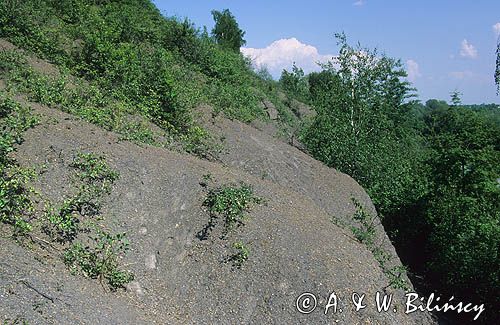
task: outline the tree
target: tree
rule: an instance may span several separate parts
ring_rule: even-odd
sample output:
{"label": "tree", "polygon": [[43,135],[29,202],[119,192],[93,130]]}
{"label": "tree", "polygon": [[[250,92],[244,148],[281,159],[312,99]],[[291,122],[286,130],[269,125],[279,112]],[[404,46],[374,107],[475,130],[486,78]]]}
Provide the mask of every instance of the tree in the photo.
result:
{"label": "tree", "polygon": [[307,79],[303,70],[295,65],[295,61],[292,68],[292,72],[289,72],[285,69],[283,69],[279,82],[284,91],[289,95],[300,100],[304,101],[308,101],[308,86]]}
{"label": "tree", "polygon": [[261,66],[256,72],[257,76],[258,76],[263,80],[270,82],[274,81],[274,80],[271,74],[267,68],[266,66]]}
{"label": "tree", "polygon": [[500,90],[500,36],[499,39],[497,42],[497,48],[496,52],[497,56],[496,61],[495,80],[495,82],[497,86],[497,95],[499,94]]}
{"label": "tree", "polygon": [[346,37],[342,34],[337,36],[341,49],[337,59],[324,65],[322,72],[309,75],[309,84],[312,104],[316,107],[317,114],[311,125],[303,133],[303,141],[314,156],[328,165],[352,176],[366,188],[380,211],[385,214],[406,200],[418,198],[422,190],[418,178],[422,173],[418,168],[418,164],[421,159],[418,150],[419,137],[414,129],[406,100],[410,97],[412,90],[404,79],[405,75],[401,62],[359,46],[355,48],[347,44]]}
{"label": "tree", "polygon": [[453,106],[458,106],[462,104],[461,98],[463,94],[457,90],[455,90],[450,94],[451,97],[451,101]]}
{"label": "tree", "polygon": [[215,22],[215,26],[212,30],[212,36],[215,38],[216,42],[224,48],[237,52],[239,52],[241,46],[245,45],[246,41],[243,39],[245,32],[240,29],[237,22],[235,18],[232,14],[228,9],[224,9],[222,12],[214,10],[211,12]]}
{"label": "tree", "polygon": [[498,145],[500,141],[500,127],[486,115],[460,106],[454,106],[440,111],[435,110],[428,113],[433,117],[427,119],[427,145],[430,150],[428,157],[428,163],[431,168],[431,188],[424,211],[425,219],[429,226],[429,231],[426,235],[425,251],[432,252],[427,258],[428,275],[439,290],[477,302],[483,302],[496,307],[500,301],[498,297],[500,262],[499,250],[500,244],[500,190],[497,179],[500,174],[500,151]]}

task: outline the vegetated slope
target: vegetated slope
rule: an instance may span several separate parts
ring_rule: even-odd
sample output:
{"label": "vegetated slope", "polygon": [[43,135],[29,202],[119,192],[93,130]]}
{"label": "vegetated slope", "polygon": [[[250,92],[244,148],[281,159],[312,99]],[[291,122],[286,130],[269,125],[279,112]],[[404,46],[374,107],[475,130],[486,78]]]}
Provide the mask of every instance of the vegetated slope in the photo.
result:
{"label": "vegetated slope", "polygon": [[[265,99],[274,103],[280,114],[281,127],[288,128],[296,119],[278,97],[275,81],[261,79],[251,68],[251,62],[243,57],[239,52],[226,49],[205,31],[200,30],[187,20],[181,21],[177,18],[163,16],[150,0],[104,1],[82,0],[47,1],[13,1],[0,2],[0,36],[16,45],[56,64],[66,72],[84,79],[84,91],[91,94],[86,101],[96,108],[86,107],[87,117],[106,128],[119,132],[125,130],[139,138],[151,140],[133,130],[138,123],[123,123],[122,116],[129,114],[138,115],[156,124],[170,136],[182,141],[186,150],[202,155],[207,155],[201,135],[206,136],[191,118],[190,110],[199,103],[208,103],[228,116],[247,122],[267,118],[260,104]],[[66,98],[78,96],[65,94],[63,99],[50,97],[46,99],[70,109],[76,103]],[[61,90],[68,81],[63,78],[55,80],[52,89]]]}
{"label": "vegetated slope", "polygon": [[[9,294],[7,288],[16,283],[11,274],[4,282],[3,314],[20,316],[35,323],[46,321],[62,322],[67,316],[64,310],[76,315],[85,322],[96,316],[103,323],[122,320],[126,323],[135,323],[138,319],[174,322],[273,323],[326,323],[336,318],[351,323],[370,321],[377,323],[420,323],[414,315],[408,316],[403,313],[376,313],[373,305],[356,314],[346,302],[354,290],[372,297],[387,286],[388,280],[367,248],[351,238],[350,234],[332,223],[327,215],[309,198],[234,169],[153,147],[142,148],[127,142],[119,142],[115,135],[55,111],[43,109],[43,114],[51,120],[26,132],[25,141],[15,153],[21,165],[46,163],[47,169],[38,182],[39,192],[61,197],[65,191],[61,185],[68,182],[64,177],[75,151],[95,152],[105,156],[111,166],[121,174],[105,207],[106,223],[112,229],[127,231],[132,247],[125,261],[136,277],[127,294],[119,293],[115,297],[131,307],[125,316],[96,281],[83,282],[76,277],[57,274],[66,272],[57,257],[36,257],[53,266],[57,273],[37,273],[38,264],[28,256],[37,255],[36,251],[15,249],[22,259],[9,260],[8,270],[16,270],[20,277],[54,299],[54,303],[39,296],[33,300],[32,292],[23,297],[23,289]],[[223,239],[216,236],[201,241],[196,235],[209,222],[209,214],[201,207],[206,193],[199,183],[207,173],[219,184],[243,181],[253,187],[256,194],[265,199],[265,204],[255,208],[244,225]],[[344,313],[328,317],[319,312],[301,316],[294,308],[295,299],[301,292],[314,292],[325,299],[333,289],[344,300]],[[240,270],[223,261],[232,253],[230,244],[237,239],[249,244],[251,255]],[[87,295],[103,309],[111,309],[101,317],[93,313],[88,319]],[[19,307],[32,302],[46,301],[35,309]],[[50,314],[54,304],[64,306],[58,314]],[[352,192],[363,193],[352,181],[348,186]],[[94,289],[79,290],[78,285]]]}
{"label": "vegetated slope", "polygon": [[[358,200],[366,210],[373,213],[373,209],[363,189],[348,177],[325,167],[293,148],[275,140],[246,125],[222,119],[219,132],[225,136],[229,153],[221,158],[226,164],[204,161],[189,155],[151,146],[142,147],[127,141],[121,141],[119,136],[83,121],[77,117],[25,100],[24,96],[14,95],[15,100],[32,107],[41,120],[40,124],[24,133],[24,142],[18,146],[13,156],[21,166],[34,167],[39,173],[34,185],[42,197],[58,204],[74,192],[71,167],[78,152],[91,152],[103,156],[111,167],[119,173],[110,195],[104,199],[101,224],[114,232],[127,232],[131,249],[120,263],[135,274],[135,279],[127,285],[127,291],[108,292],[105,286],[97,280],[72,276],[62,261],[62,251],[66,246],[43,239],[43,233],[33,232],[31,247],[23,247],[2,235],[1,251],[2,257],[0,284],[2,299],[0,313],[6,321],[25,320],[29,323],[215,323],[305,323],[330,323],[339,319],[342,323],[417,324],[433,322],[427,315],[419,313],[404,314],[403,291],[388,287],[390,280],[367,246],[355,240],[350,230],[340,227],[330,220],[336,216],[348,223],[348,215],[356,213],[350,196]],[[242,225],[225,232],[223,220],[219,219],[211,227],[211,215],[204,205],[210,189],[241,181],[252,187],[255,194],[263,199],[262,204],[255,204]],[[302,292],[312,292],[318,296],[319,309],[310,315],[301,315],[295,308],[295,300]],[[375,292],[395,292],[394,303],[398,312],[378,313],[375,309]],[[325,301],[333,290],[341,298],[342,313],[323,315]],[[367,309],[355,312],[349,298],[353,292],[366,294]],[[251,141],[244,142],[247,147],[236,148],[237,138],[254,140],[258,145],[251,145]],[[234,243],[243,243],[250,253],[245,256],[240,254]],[[244,163],[250,159],[266,162],[253,170],[253,163]],[[276,161],[275,167],[267,162],[270,153]],[[233,263],[235,255],[240,257],[240,265]],[[293,181],[283,180],[293,174],[297,179]],[[262,168],[269,168],[267,180]],[[315,187],[320,190],[309,193]]]}
{"label": "vegetated slope", "polygon": [[[213,109],[208,106],[202,106],[197,109],[201,112],[203,126],[219,137],[224,139],[224,149],[220,155],[219,160],[230,167],[240,169],[256,177],[270,181],[309,198],[328,215],[328,219],[342,226],[347,229],[369,227],[373,227],[373,246],[384,250],[387,255],[383,258],[383,262],[388,270],[401,265],[399,258],[386,234],[375,209],[369,197],[357,182],[347,175],[328,167],[296,148],[250,126],[240,122],[212,114]],[[353,216],[356,211],[356,201],[360,203],[373,218],[367,220],[368,224],[362,225],[363,220],[356,220]],[[401,275],[407,281],[406,275]]]}

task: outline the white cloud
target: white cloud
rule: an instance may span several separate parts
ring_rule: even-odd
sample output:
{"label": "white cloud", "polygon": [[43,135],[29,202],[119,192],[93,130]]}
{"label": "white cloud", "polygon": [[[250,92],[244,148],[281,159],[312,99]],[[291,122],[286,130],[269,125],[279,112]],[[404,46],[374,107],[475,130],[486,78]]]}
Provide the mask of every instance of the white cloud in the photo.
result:
{"label": "white cloud", "polygon": [[449,74],[452,78],[460,80],[470,79],[474,77],[474,73],[470,71],[466,70],[467,71],[454,71]]}
{"label": "white cloud", "polygon": [[365,2],[364,0],[358,0],[354,2],[353,5],[356,6],[362,6],[366,3]]}
{"label": "white cloud", "polygon": [[409,81],[413,82],[418,78],[422,76],[420,72],[418,63],[415,61],[411,59],[410,59],[406,61],[408,78]]}
{"label": "white cloud", "polygon": [[478,53],[474,46],[471,44],[465,39],[464,39],[461,44],[461,47],[460,54],[462,57],[471,58],[476,58]]}
{"label": "white cloud", "polygon": [[279,77],[283,69],[286,69],[290,71],[293,64],[295,62],[297,66],[303,69],[305,73],[321,70],[317,63],[318,62],[325,63],[333,58],[333,55],[323,55],[319,53],[316,47],[302,43],[294,37],[289,39],[281,39],[276,41],[264,48],[241,48],[241,52],[246,56],[251,58],[254,64],[257,68],[266,67],[274,77]]}
{"label": "white cloud", "polygon": [[461,82],[472,82],[476,84],[477,85],[491,85],[491,78],[490,74],[479,73],[474,71],[466,70],[462,71],[454,71],[449,73],[449,77],[450,77],[455,80]]}
{"label": "white cloud", "polygon": [[498,22],[492,26],[494,32],[496,36],[500,36],[500,22]]}

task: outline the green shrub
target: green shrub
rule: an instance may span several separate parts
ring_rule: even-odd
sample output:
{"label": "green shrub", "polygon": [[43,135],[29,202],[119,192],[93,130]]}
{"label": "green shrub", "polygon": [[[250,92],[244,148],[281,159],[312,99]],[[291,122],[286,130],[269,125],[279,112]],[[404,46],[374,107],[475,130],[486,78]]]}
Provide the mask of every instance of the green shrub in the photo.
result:
{"label": "green shrub", "polygon": [[47,207],[45,217],[48,222],[45,231],[60,241],[70,241],[75,239],[80,229],[79,225],[81,221],[81,217],[96,217],[100,212],[102,196],[110,193],[112,184],[118,177],[118,173],[110,168],[105,161],[104,157],[96,155],[92,153],[84,153],[78,152],[74,158],[71,167],[75,168],[78,172],[78,177],[82,184],[76,194],[70,198],[66,199],[58,209],[51,206]]}
{"label": "green shrub", "polygon": [[[16,71],[11,77],[11,84],[30,94],[30,99],[61,108],[109,130],[122,131],[124,139],[140,140],[144,134],[129,135],[130,129],[124,116],[140,114],[161,127],[170,136],[185,143],[195,143],[196,150],[190,145],[185,146],[189,151],[204,158],[212,155],[202,151],[209,147],[200,144],[197,130],[200,126],[194,123],[190,110],[203,102],[213,105],[217,111],[245,122],[267,117],[259,104],[265,92],[274,93],[273,88],[267,85],[272,81],[262,81],[251,69],[250,62],[238,52],[220,47],[206,31],[201,32],[188,20],[180,21],[175,18],[163,17],[149,0],[135,0],[126,2],[73,0],[25,2],[10,0],[4,3],[0,18],[7,22],[0,35],[56,63],[64,70],[85,78],[88,83],[68,87],[66,78],[49,78],[29,70]],[[153,143],[148,135],[144,140]],[[205,142],[210,141],[210,137],[205,137]]]}
{"label": "green shrub", "polygon": [[236,253],[229,258],[229,260],[233,262],[233,266],[237,268],[241,268],[243,264],[247,261],[250,255],[250,251],[248,247],[241,241],[238,242],[233,243],[232,247],[236,250]]}
{"label": "green shrub", "polygon": [[79,171],[78,175],[81,180],[90,186],[97,187],[104,193],[109,193],[111,184],[118,178],[119,174],[110,168],[106,162],[104,157],[96,155],[92,153],[86,153],[78,152],[71,165],[73,167]]}
{"label": "green shrub", "polygon": [[11,99],[2,92],[0,92],[0,200],[0,222],[12,225],[15,235],[22,235],[31,231],[32,227],[29,221],[30,214],[33,212],[34,206],[31,198],[33,190],[28,184],[34,177],[34,172],[29,169],[18,167],[8,154],[16,149],[13,145],[22,143],[22,134],[37,123],[37,118],[32,115],[30,110]]}
{"label": "green shrub", "polygon": [[0,170],[1,175],[0,182],[0,222],[13,226],[14,233],[17,235],[21,235],[26,234],[32,230],[32,226],[29,220],[30,215],[34,210],[34,205],[31,196],[33,192],[32,188],[27,184],[34,176],[33,171],[16,167],[10,167],[12,168]]}
{"label": "green shrub", "polygon": [[222,216],[224,219],[224,225],[227,231],[236,226],[243,224],[244,217],[244,212],[249,211],[252,203],[261,203],[261,198],[253,195],[253,189],[249,186],[242,183],[239,187],[233,186],[225,186],[215,189],[210,190],[204,203],[209,209],[210,214],[213,216]]}
{"label": "green shrub", "polygon": [[[391,287],[397,289],[410,290],[406,278],[406,267],[402,265],[390,267],[387,264],[392,258],[388,252],[380,246],[375,245],[375,241],[376,232],[374,224],[375,217],[371,215],[365,210],[360,202],[354,198],[351,198],[355,206],[356,210],[353,216],[353,220],[359,223],[359,226],[351,226],[351,229],[355,237],[359,242],[364,244],[372,252],[373,256],[378,263],[380,267],[389,280],[387,287]],[[332,222],[336,223],[336,219],[333,217]],[[337,223],[337,225],[342,226],[342,225]]]}
{"label": "green shrub", "polygon": [[115,290],[123,286],[133,280],[134,276],[131,272],[120,270],[118,260],[128,249],[129,245],[125,233],[121,233],[113,235],[103,231],[99,231],[97,236],[92,238],[93,246],[85,246],[80,243],[75,243],[65,250],[64,257],[64,262],[70,269],[73,274],[81,274],[90,278],[99,279],[101,282],[105,280],[111,289]]}
{"label": "green shrub", "polygon": [[374,217],[372,216],[364,210],[360,202],[352,197],[352,200],[355,206],[356,210],[353,216],[353,220],[359,223],[360,227],[352,226],[351,229],[356,239],[362,243],[369,245],[373,245],[375,234],[375,230],[373,222],[374,222]]}

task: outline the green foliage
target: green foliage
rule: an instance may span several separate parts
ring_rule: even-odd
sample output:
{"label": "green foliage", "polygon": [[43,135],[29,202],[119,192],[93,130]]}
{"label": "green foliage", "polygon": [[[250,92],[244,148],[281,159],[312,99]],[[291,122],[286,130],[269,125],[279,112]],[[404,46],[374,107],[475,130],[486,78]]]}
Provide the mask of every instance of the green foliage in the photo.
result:
{"label": "green foliage", "polygon": [[241,268],[243,264],[247,261],[250,255],[250,251],[248,247],[241,241],[237,242],[236,242],[232,245],[236,252],[233,256],[230,257],[230,259],[233,263],[233,266],[237,268]]}
{"label": "green foliage", "polygon": [[232,14],[228,9],[224,9],[222,12],[215,10],[212,11],[212,15],[215,22],[215,25],[212,31],[212,34],[218,44],[222,47],[233,51],[238,52],[242,46],[246,44],[246,42],[243,38],[246,33],[240,29],[237,22],[235,18]]}
{"label": "green foliage", "polygon": [[428,163],[432,166],[432,175],[434,179],[434,186],[436,191],[441,187],[453,187],[459,194],[477,196],[497,192],[496,179],[500,173],[499,165],[500,161],[498,144],[500,139],[498,135],[500,127],[478,113],[459,107],[452,107],[439,111],[431,111],[426,117],[426,136],[431,152]]}
{"label": "green foliage", "polygon": [[[436,290],[480,302],[491,301],[493,305],[498,301],[495,289],[500,287],[498,282],[500,203],[498,179],[500,175],[498,105],[461,106],[459,93],[453,93],[451,106],[444,101],[430,100],[424,105],[407,100],[412,91],[401,78],[405,75],[399,62],[362,48],[355,49],[347,45],[344,37],[340,36],[341,51],[337,61],[324,66],[323,71],[308,75],[310,95],[318,115],[303,134],[303,141],[313,155],[327,164],[351,175],[367,189],[383,219],[386,227],[392,232],[402,255],[418,273],[424,275],[430,290]],[[370,245],[372,234],[366,216],[358,211],[353,217],[362,225],[352,229],[357,239]],[[399,270],[386,269],[385,253],[375,249],[374,254],[395,286],[401,286]],[[415,251],[415,245],[422,248]]]}
{"label": "green foliage", "polygon": [[454,106],[456,106],[461,105],[462,99],[461,101],[461,97],[463,94],[457,90],[456,90],[451,93],[451,101]]}
{"label": "green foliage", "polygon": [[129,244],[125,233],[120,233],[113,235],[103,231],[99,231],[97,236],[92,238],[93,243],[92,246],[85,246],[80,243],[75,243],[65,250],[64,257],[64,262],[70,269],[73,274],[81,274],[90,278],[99,279],[101,282],[105,280],[111,289],[115,290],[122,287],[126,284],[134,279],[134,275],[127,271],[120,270],[118,259],[128,250]]}
{"label": "green foliage", "polygon": [[[162,16],[149,0],[132,0],[124,2],[107,1],[97,2],[87,0],[37,1],[27,2],[10,0],[1,4],[0,19],[9,23],[2,25],[0,36],[55,63],[64,71],[85,79],[81,84],[77,78],[43,76],[39,73],[22,69],[12,75],[10,84],[19,91],[30,93],[30,99],[61,108],[109,130],[121,132],[124,139],[157,144],[151,132],[134,132],[127,117],[131,115],[141,115],[161,127],[173,140],[190,143],[200,143],[197,130],[200,126],[193,121],[191,109],[203,102],[213,105],[216,111],[248,123],[257,118],[265,119],[266,115],[259,104],[264,94],[273,93],[276,98],[276,89],[269,85],[271,80],[263,81],[252,71],[250,62],[239,53],[239,48],[244,42],[243,35],[230,11],[213,12],[218,23],[214,29],[215,37],[211,39],[205,29],[202,33],[190,21]],[[212,156],[209,146],[197,145],[194,151],[189,144],[187,149],[200,156]],[[186,141],[191,135],[196,138]]]}
{"label": "green foliage", "polygon": [[287,94],[293,98],[295,98],[304,102],[308,102],[309,98],[309,87],[307,78],[305,75],[303,70],[295,65],[295,62],[292,68],[292,72],[288,72],[285,68],[282,72],[279,82],[280,85]]}
{"label": "green foliage", "polygon": [[[409,288],[408,284],[405,278],[406,272],[406,266],[401,265],[390,267],[386,264],[391,260],[391,255],[381,247],[376,245],[374,241],[375,237],[375,231],[374,222],[375,216],[370,215],[363,207],[359,201],[352,197],[352,201],[355,206],[356,210],[353,216],[353,220],[355,220],[360,226],[351,226],[351,230],[358,241],[366,245],[366,246],[372,253],[375,259],[384,273],[389,279],[388,287],[391,287],[395,289],[399,289],[408,290]],[[337,223],[336,219],[333,217],[332,222]]]}
{"label": "green foliage", "polygon": [[126,122],[119,126],[116,131],[121,135],[120,140],[130,141],[138,144],[142,144],[157,145],[156,137],[157,139],[157,134],[149,128],[149,125],[143,121],[137,122]]}
{"label": "green foliage", "polygon": [[14,0],[5,0],[0,3],[0,37],[10,39],[17,44],[21,44],[24,46],[45,57],[50,57],[54,59],[61,59],[63,52],[61,45],[64,41],[61,34],[52,32],[58,27],[51,18],[51,12],[47,6],[46,2],[41,0],[30,1]]}
{"label": "green foliage", "polygon": [[112,170],[107,164],[103,156],[97,156],[92,153],[84,153],[78,152],[74,159],[71,166],[78,170],[78,177],[82,184],[76,194],[70,198],[66,199],[58,209],[48,206],[46,214],[46,218],[49,222],[46,228],[47,232],[60,241],[70,241],[75,239],[80,229],[81,216],[95,217],[100,213],[101,203],[100,201],[103,195],[110,193],[112,185],[118,177],[118,173]]}
{"label": "green foliage", "polygon": [[490,120],[491,121],[497,125],[497,127],[500,127],[500,105],[496,104],[481,104],[477,105],[461,105],[463,108],[477,112],[479,115],[483,116],[486,120]]}
{"label": "green foliage", "polygon": [[405,276],[407,272],[407,267],[400,265],[401,266],[396,266],[386,271],[385,273],[389,278],[389,286],[395,289],[401,289],[405,291],[407,291],[410,289],[407,281],[405,278]]}
{"label": "green foliage", "polygon": [[249,211],[252,203],[260,203],[261,199],[253,194],[253,189],[249,186],[241,183],[239,187],[233,186],[225,186],[215,189],[210,190],[204,203],[209,209],[210,214],[213,216],[222,216],[224,219],[224,224],[227,231],[234,227],[243,224],[244,217],[244,212]]}
{"label": "green foliage", "polygon": [[462,296],[474,297],[478,300],[487,298],[490,302],[499,301],[494,288],[500,287],[499,272],[500,257],[498,250],[500,242],[500,189],[498,182],[500,173],[499,126],[481,114],[459,106],[455,106],[436,111],[431,111],[426,118],[426,130],[428,145],[432,151],[427,161],[432,167],[432,190],[425,208],[425,219],[431,229],[426,246],[434,253],[427,261],[429,276],[437,283],[441,283],[448,290]]}
{"label": "green foliage", "polygon": [[373,241],[375,236],[375,230],[373,222],[374,222],[374,217],[367,213],[363,208],[360,202],[353,198],[352,200],[355,206],[356,210],[352,218],[361,225],[358,227],[352,226],[351,229],[356,239],[362,243],[369,245],[373,245]]}
{"label": "green foliage", "polygon": [[181,136],[180,140],[184,150],[197,156],[203,158],[210,160],[216,160],[219,154],[222,150],[222,145],[216,144],[216,140],[204,129],[198,126],[194,126],[189,130],[187,134]]}
{"label": "green foliage", "polygon": [[37,118],[32,115],[30,110],[5,95],[3,91],[0,94],[0,204],[0,222],[12,225],[15,235],[21,235],[26,234],[31,231],[32,227],[29,221],[30,214],[33,212],[34,206],[31,197],[33,190],[28,184],[34,177],[34,171],[17,166],[14,160],[7,155],[15,150],[15,145],[22,143],[22,134],[37,123]]}
{"label": "green foliage", "polygon": [[[254,195],[252,187],[240,182],[240,186],[230,185],[222,186],[215,189],[210,189],[203,204],[208,208],[210,215],[210,220],[196,236],[201,240],[206,240],[210,232],[217,224],[217,219],[223,216],[223,229],[220,239],[226,239],[230,231],[237,227],[244,225],[245,216],[245,212],[249,212],[253,204],[258,204],[262,202],[261,198]],[[237,241],[232,244],[233,253],[227,257],[226,262],[232,262],[233,267],[240,269],[250,256],[250,251],[247,245],[241,241]],[[208,187],[208,183],[214,180],[211,174],[205,174],[199,184],[204,187]]]}
{"label": "green foliage", "polygon": [[461,297],[490,306],[498,304],[497,290],[500,286],[498,282],[500,213],[500,188],[498,184],[500,160],[499,143],[500,125],[497,121],[500,117],[497,105],[461,105],[456,102],[453,106],[438,100],[428,100],[425,105],[416,105],[418,112],[420,128],[423,136],[422,143],[426,167],[429,172],[419,176],[426,179],[428,191],[421,199],[410,205],[402,205],[400,211],[389,217],[395,224],[385,223],[388,229],[397,230],[393,236],[402,258],[408,260],[414,272],[425,278],[427,289]]}
{"label": "green foliage", "polygon": [[[131,120],[134,113],[132,103],[116,102],[108,92],[103,92],[99,86],[94,83],[89,84],[75,79],[70,83],[65,75],[58,77],[47,76],[34,70],[28,66],[24,57],[13,51],[1,51],[0,57],[4,59],[2,70],[8,81],[11,88],[20,92],[28,94],[30,100],[61,109],[67,112],[78,116],[90,122],[109,130],[113,130],[121,134],[122,138],[143,143],[159,145],[158,137],[162,135],[159,131],[153,132],[145,117],[138,121],[136,116]],[[212,154],[212,143],[209,143],[211,139],[208,135],[203,140],[190,137],[198,127],[193,125],[184,133],[179,133],[172,129],[166,122],[162,124],[175,135],[178,140],[185,142],[203,143],[205,146],[198,145],[196,154]],[[152,104],[144,108],[139,105],[140,110],[139,114],[144,114],[151,119],[156,116],[155,109],[156,102],[153,97],[147,98]]]}
{"label": "green foliage", "polygon": [[71,166],[79,170],[78,177],[89,186],[96,187],[99,194],[104,193],[108,194],[110,192],[110,188],[114,181],[118,178],[119,174],[108,166],[104,157],[96,155],[92,153],[86,153],[78,152]]}
{"label": "green foliage", "polygon": [[256,72],[257,76],[261,79],[267,82],[269,82],[271,87],[274,81],[272,76],[267,67],[263,66],[261,66]]}
{"label": "green foliage", "polygon": [[400,62],[370,50],[359,47],[355,48],[348,45],[344,35],[338,35],[339,43],[341,47],[339,56],[335,61],[324,65],[322,72],[309,74],[311,100],[318,114],[302,134],[302,140],[312,155],[326,164],[352,176],[366,188],[380,212],[385,214],[395,210],[402,204],[420,197],[425,193],[425,184],[419,176],[426,172],[422,163],[422,153],[419,135],[414,126],[414,119],[409,113],[411,105],[405,102],[412,93],[407,82],[400,80],[405,74]]}
{"label": "green foliage", "polygon": [[21,316],[17,316],[14,318],[10,318],[3,316],[5,317],[2,323],[4,325],[29,325],[29,323],[25,318]]}
{"label": "green foliage", "polygon": [[495,83],[497,86],[497,96],[500,91],[500,40],[498,43],[497,41],[496,57],[497,55],[496,61],[496,65],[494,77],[495,79]]}
{"label": "green foliage", "polygon": [[[494,288],[500,287],[498,266],[500,261],[498,253],[500,228],[500,216],[498,202],[500,196],[496,196],[497,202],[491,202],[487,199],[458,196],[454,191],[450,193],[442,194],[438,200],[433,200],[427,210],[427,217],[433,228],[430,236],[428,245],[433,249],[434,253],[428,262],[430,274],[433,278],[462,296],[470,295],[483,298],[494,299]],[[475,286],[471,287],[472,282]]]}
{"label": "green foliage", "polygon": [[16,167],[13,167],[1,170],[2,177],[0,180],[0,222],[13,226],[14,234],[17,235],[23,235],[28,233],[32,230],[32,226],[30,223],[28,218],[33,211],[34,207],[31,197],[33,190],[29,187],[28,183],[34,176],[33,172],[29,170]]}

